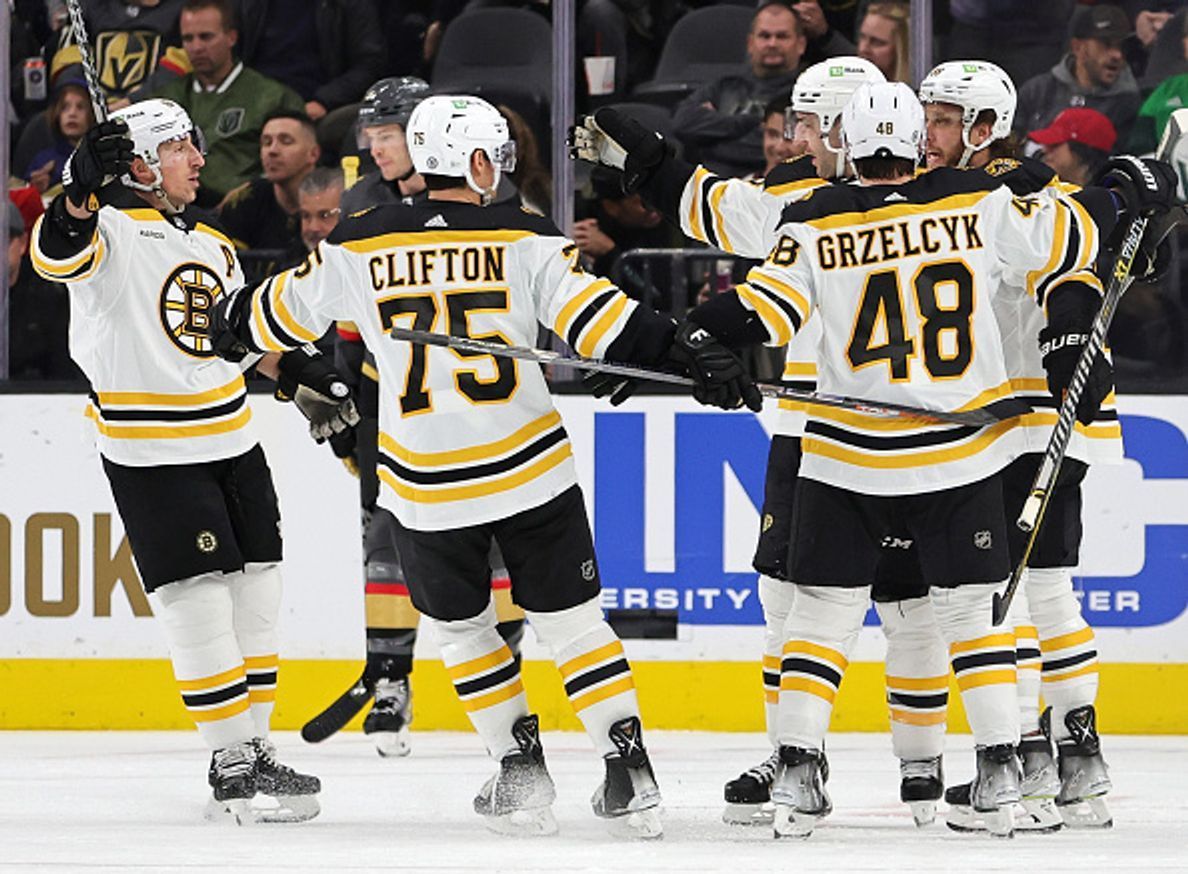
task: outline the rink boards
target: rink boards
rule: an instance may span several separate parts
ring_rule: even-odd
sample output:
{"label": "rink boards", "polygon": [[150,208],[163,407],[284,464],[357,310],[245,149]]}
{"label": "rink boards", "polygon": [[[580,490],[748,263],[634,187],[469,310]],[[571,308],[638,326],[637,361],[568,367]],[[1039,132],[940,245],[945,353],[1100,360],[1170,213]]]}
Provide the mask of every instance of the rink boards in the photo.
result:
{"label": "rink boards", "polygon": [[[772,416],[705,411],[686,399],[652,397],[633,400],[617,410],[586,397],[557,397],[571,439],[598,543],[606,608],[677,610],[676,639],[628,641],[645,714],[656,727],[720,730],[761,730],[760,611],[751,563]],[[93,446],[80,395],[2,395],[0,399],[0,686],[0,728],[168,728],[188,725]],[[1097,630],[1102,666],[1101,721],[1107,731],[1188,733],[1188,398],[1124,397],[1120,405],[1128,460],[1121,466],[1094,468],[1085,486],[1085,542],[1078,579],[1085,616]],[[297,410],[256,395],[253,421],[268,454],[280,497],[286,543],[281,675],[276,722],[280,728],[298,727],[355,679],[363,658],[363,609],[356,483],[327,450],[309,441]],[[835,708],[837,730],[885,730],[881,633],[865,628]],[[462,728],[466,724],[428,638],[421,636],[414,679],[417,728]],[[528,634],[526,676],[532,704],[549,728],[576,727],[555,672]]]}

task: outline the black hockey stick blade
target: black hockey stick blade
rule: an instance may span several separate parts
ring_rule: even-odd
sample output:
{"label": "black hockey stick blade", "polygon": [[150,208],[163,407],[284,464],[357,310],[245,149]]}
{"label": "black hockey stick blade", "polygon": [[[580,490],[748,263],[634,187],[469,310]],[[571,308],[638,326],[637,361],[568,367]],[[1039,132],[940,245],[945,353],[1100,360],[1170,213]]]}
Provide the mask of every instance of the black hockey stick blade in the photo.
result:
{"label": "black hockey stick blade", "polygon": [[364,671],[357,681],[345,692],[322,712],[312,718],[301,728],[301,736],[306,742],[313,743],[321,742],[341,730],[373,697],[376,682]]}
{"label": "black hockey stick blade", "polygon": [[[881,401],[876,401],[802,390],[778,384],[759,382],[756,386],[762,396],[855,411],[870,415],[978,427],[990,425],[1031,412],[1031,408],[1023,402],[1007,398],[984,407],[953,411],[938,411]],[[583,370],[606,373],[682,386],[693,386],[693,380],[686,376],[651,368],[582,357],[567,356],[555,351],[503,344],[394,326],[389,330],[393,339],[546,364],[566,365]]]}

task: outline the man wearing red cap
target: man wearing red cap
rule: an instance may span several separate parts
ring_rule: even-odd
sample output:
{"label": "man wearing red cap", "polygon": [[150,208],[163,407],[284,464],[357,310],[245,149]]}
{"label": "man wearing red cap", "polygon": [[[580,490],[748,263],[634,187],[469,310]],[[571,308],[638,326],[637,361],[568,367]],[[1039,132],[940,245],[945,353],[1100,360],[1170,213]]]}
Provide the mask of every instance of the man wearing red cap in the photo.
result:
{"label": "man wearing red cap", "polygon": [[1063,111],[1046,127],[1029,133],[1028,138],[1042,147],[1041,160],[1055,171],[1062,181],[1082,186],[1088,185],[1098,169],[1107,159],[1117,139],[1117,133],[1111,121],[1100,112],[1087,108],[1070,108]]}

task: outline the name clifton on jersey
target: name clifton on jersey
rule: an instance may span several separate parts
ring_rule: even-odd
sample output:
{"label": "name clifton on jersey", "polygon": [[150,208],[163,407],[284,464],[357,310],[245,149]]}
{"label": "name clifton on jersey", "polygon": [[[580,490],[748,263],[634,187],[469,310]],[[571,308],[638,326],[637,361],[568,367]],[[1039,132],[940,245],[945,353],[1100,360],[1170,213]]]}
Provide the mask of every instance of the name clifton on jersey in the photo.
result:
{"label": "name clifton on jersey", "polygon": [[911,257],[924,253],[956,252],[983,248],[983,242],[979,233],[979,215],[975,213],[923,218],[918,223],[906,221],[822,234],[817,241],[818,260],[823,271],[878,264],[885,261]]}
{"label": "name clifton on jersey", "polygon": [[465,247],[450,246],[448,247],[408,249],[402,252],[394,251],[376,255],[369,259],[368,265],[373,289],[377,291],[387,288],[429,285],[446,282],[505,282],[504,246]]}

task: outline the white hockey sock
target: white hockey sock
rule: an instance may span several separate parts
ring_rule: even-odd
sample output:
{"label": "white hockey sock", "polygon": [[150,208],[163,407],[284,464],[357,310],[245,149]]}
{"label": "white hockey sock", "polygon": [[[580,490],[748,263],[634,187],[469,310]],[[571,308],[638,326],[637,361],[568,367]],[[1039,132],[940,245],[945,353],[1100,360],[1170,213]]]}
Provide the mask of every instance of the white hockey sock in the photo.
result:
{"label": "white hockey sock", "polygon": [[1066,568],[1029,569],[1027,594],[1031,615],[1037,627],[1043,656],[1042,675],[1043,696],[1052,709],[1052,728],[1054,738],[1058,740],[1070,737],[1063,718],[1069,710],[1095,703],[1099,677],[1098,659],[1094,633],[1085,621],[1073,592],[1070,569]]}
{"label": "white hockey sock", "polygon": [[1016,688],[1015,641],[1013,630],[992,625],[992,600],[994,592],[1001,590],[1003,584],[965,584],[950,588],[932,587],[930,596],[941,633],[948,644],[952,667],[976,744],[983,746],[1019,743],[1019,712]]}
{"label": "white hockey sock", "polygon": [[1037,630],[1030,617],[1026,595],[1030,571],[1026,571],[1021,584],[1022,590],[1017,592],[1011,603],[1004,626],[1014,631],[1017,666],[1017,699],[1019,708],[1021,736],[1035,736],[1039,734],[1040,696],[1040,663],[1041,657]]}
{"label": "white hockey sock", "polygon": [[778,740],[780,744],[820,750],[827,732],[834,700],[848,662],[848,657],[869,605],[870,587],[847,588],[811,586],[796,584],[795,598],[785,626],[785,641],[782,652]]}
{"label": "white hockey sock", "polygon": [[620,640],[603,618],[599,598],[595,598],[566,610],[544,613],[528,611],[527,616],[539,642],[550,651],[559,670],[569,700],[601,756],[617,755],[618,750],[609,737],[610,726],[628,716],[640,716],[632,672]]}
{"label": "white hockey sock", "polygon": [[762,670],[766,730],[773,747],[777,747],[780,679],[785,624],[794,599],[796,588],[794,584],[761,574],[758,581],[759,598],[764,611],[765,631]]}
{"label": "white hockey sock", "polygon": [[893,753],[902,760],[932,759],[943,754],[947,715],[949,680],[948,651],[937,624],[930,598],[922,597],[896,602],[875,604],[887,642],[885,666],[887,700],[889,712]]}
{"label": "white hockey sock", "polygon": [[444,663],[468,716],[493,758],[500,761],[507,753],[519,750],[511,730],[516,720],[528,713],[526,698],[518,664],[496,628],[496,616],[493,604],[489,603],[483,611],[470,619],[449,621],[433,620],[431,624]]}
{"label": "white hockey sock", "polygon": [[183,701],[203,740],[213,750],[249,740],[257,733],[249,711],[249,699],[243,658],[234,632],[232,595],[223,574],[207,574],[162,586],[148,597],[168,643],[174,672]]}
{"label": "white hockey sock", "polygon": [[228,575],[228,584],[232,597],[235,634],[244,659],[250,711],[258,736],[267,737],[275,701],[279,663],[277,626],[282,596],[282,584],[279,566],[273,563],[248,563],[242,572]]}

